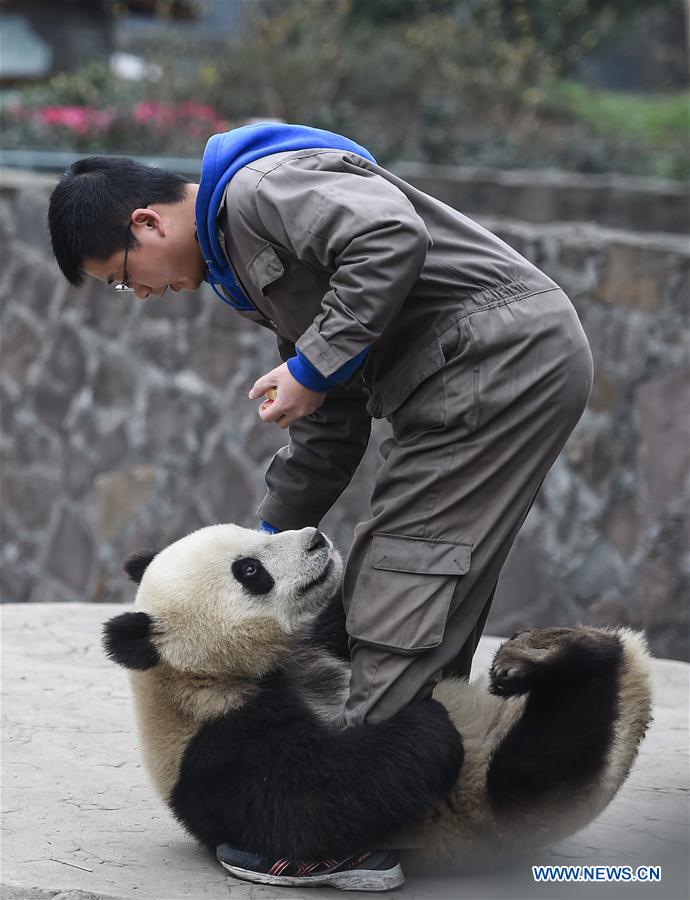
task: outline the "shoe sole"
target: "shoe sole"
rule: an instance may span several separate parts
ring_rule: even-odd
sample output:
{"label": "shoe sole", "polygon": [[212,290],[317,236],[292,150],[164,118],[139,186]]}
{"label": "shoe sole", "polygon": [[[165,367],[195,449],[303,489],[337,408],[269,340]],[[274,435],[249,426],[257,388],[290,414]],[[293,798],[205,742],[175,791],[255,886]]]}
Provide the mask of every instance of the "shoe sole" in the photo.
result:
{"label": "shoe sole", "polygon": [[302,876],[276,876],[240,868],[221,861],[221,865],[235,877],[250,882],[280,886],[320,887],[327,886],[342,890],[357,891],[384,891],[391,890],[403,884],[405,879],[401,866],[397,865],[388,870],[352,870],[329,874]]}

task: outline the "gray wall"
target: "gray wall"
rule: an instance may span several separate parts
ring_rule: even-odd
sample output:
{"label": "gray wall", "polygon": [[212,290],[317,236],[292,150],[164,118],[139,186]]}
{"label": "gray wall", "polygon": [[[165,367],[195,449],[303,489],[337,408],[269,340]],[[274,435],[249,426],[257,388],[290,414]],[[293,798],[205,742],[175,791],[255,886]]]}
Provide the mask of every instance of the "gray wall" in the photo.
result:
{"label": "gray wall", "polygon": [[[230,520],[254,528],[254,509],[263,494],[263,471],[286,434],[261,422],[246,394],[254,379],[278,362],[270,333],[248,325],[209,293],[174,295],[141,303],[92,283],[77,293],[62,281],[51,256],[44,220],[52,178],[5,172],[0,183],[0,226],[2,230],[0,398],[2,417],[2,597],[4,601],[130,600],[134,594],[118,567],[125,554],[146,546],[156,548],[204,524]],[[482,221],[562,284],[572,298],[592,343],[597,375],[590,406],[548,477],[505,568],[487,632],[506,635],[523,626],[577,621],[644,626],[658,655],[688,658],[687,625],[690,536],[687,513],[690,442],[687,405],[690,254],[686,240],[678,236],[639,234],[574,224],[534,225],[487,219]],[[357,520],[366,515],[368,487],[378,465],[378,447],[389,426],[375,422],[373,440],[355,479],[322,524],[346,552]]]}
{"label": "gray wall", "polygon": [[471,167],[433,165],[422,163],[400,163],[395,171],[420,189],[471,215],[504,216],[538,224],[556,221],[579,221],[642,232],[665,232],[687,234],[690,230],[690,189],[686,183],[657,178],[644,178],[613,174],[590,175],[557,171],[501,171]]}

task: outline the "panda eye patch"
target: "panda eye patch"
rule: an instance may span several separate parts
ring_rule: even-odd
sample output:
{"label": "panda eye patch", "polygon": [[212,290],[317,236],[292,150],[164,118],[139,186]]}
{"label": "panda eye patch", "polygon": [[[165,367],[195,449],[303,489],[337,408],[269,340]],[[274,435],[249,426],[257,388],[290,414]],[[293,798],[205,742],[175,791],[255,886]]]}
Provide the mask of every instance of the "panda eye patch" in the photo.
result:
{"label": "panda eye patch", "polygon": [[265,594],[271,591],[274,585],[274,581],[270,574],[258,559],[250,557],[246,557],[234,561],[232,565],[232,572],[237,581],[241,583],[251,594],[256,595]]}

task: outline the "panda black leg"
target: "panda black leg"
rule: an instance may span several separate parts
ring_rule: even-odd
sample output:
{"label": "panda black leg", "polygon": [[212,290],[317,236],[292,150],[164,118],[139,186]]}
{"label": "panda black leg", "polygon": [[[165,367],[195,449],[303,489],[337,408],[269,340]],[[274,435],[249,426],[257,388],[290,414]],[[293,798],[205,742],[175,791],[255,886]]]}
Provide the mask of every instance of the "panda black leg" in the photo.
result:
{"label": "panda black leg", "polygon": [[523,712],[494,753],[487,774],[487,787],[493,806],[531,809],[542,799],[574,797],[601,772],[611,747],[617,712],[620,666],[623,650],[620,639],[614,634],[594,628],[535,629],[518,635],[498,650],[491,669],[491,692],[504,696],[528,693]]}

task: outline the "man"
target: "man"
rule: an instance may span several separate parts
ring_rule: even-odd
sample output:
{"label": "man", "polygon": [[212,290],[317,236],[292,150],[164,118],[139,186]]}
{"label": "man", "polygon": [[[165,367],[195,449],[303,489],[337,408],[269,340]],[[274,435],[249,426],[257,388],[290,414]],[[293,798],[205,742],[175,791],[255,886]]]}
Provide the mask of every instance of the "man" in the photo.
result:
{"label": "man", "polygon": [[[248,397],[268,396],[258,408],[261,419],[289,429],[289,444],[276,453],[266,473],[268,491],[257,512],[266,531],[316,526],[349,482],[369,441],[371,417],[388,417],[394,435],[380,447],[383,459],[373,487],[370,518],[358,525],[345,570],[343,590],[352,661],[350,695],[345,708],[346,727],[385,719],[406,705],[429,696],[444,672],[469,677],[471,661],[490,609],[500,570],[545,476],[582,413],[592,386],[592,361],[588,343],[569,299],[551,279],[480,225],[380,168],[365,149],[341,136],[302,126],[261,124],[214,136],[205,150],[200,185],[123,159],[92,158],[75,163],[52,194],[49,221],[56,260],[71,284],[81,285],[84,273],[133,291],[139,298],[198,287],[205,278],[236,312],[275,332],[283,364],[257,379]],[[271,861],[242,855],[248,879],[284,883]],[[375,868],[393,866],[392,856],[378,854],[368,884],[375,890]],[[350,862],[330,861],[342,873]],[[309,878],[306,866],[289,869]]]}

